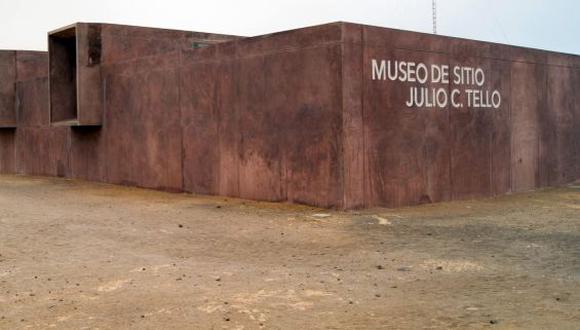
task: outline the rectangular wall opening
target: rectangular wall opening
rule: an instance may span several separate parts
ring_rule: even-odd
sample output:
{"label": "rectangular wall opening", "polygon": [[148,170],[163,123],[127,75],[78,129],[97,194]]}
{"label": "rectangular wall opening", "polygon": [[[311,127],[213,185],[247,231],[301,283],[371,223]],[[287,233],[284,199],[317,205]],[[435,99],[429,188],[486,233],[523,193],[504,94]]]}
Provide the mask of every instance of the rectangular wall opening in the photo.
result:
{"label": "rectangular wall opening", "polygon": [[49,34],[49,71],[50,93],[50,103],[51,123],[60,123],[67,124],[78,120],[77,103],[77,49],[76,26]]}

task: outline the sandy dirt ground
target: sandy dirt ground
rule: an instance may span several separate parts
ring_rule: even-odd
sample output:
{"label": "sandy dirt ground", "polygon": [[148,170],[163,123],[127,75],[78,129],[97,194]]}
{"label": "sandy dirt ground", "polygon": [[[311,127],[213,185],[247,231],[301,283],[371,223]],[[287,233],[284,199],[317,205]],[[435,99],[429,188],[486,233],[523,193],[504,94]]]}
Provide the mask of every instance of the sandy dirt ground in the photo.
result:
{"label": "sandy dirt ground", "polygon": [[580,329],[580,185],[485,200],[457,202],[398,209],[377,209],[354,212],[337,212],[301,206],[251,202],[241,200],[167,193],[58,179],[0,176],[0,328],[5,329],[354,329],[446,329],[450,328],[537,329]]}

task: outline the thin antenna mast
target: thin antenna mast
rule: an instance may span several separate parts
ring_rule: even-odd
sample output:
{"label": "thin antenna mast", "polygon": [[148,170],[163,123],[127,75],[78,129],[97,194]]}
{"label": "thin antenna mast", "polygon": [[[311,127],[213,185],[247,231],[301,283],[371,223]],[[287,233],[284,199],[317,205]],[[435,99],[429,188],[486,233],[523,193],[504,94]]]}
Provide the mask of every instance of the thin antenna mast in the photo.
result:
{"label": "thin antenna mast", "polygon": [[432,0],[432,18],[433,30],[433,34],[437,34],[437,15],[436,0]]}

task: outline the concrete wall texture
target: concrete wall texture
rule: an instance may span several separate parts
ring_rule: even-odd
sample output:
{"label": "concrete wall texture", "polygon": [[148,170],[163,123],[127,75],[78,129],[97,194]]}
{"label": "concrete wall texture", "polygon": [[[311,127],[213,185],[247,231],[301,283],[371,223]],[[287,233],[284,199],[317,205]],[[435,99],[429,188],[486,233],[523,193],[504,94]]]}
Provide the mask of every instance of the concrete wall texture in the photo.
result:
{"label": "concrete wall texture", "polygon": [[[166,190],[308,204],[317,206],[347,209],[378,206],[392,207],[449,200],[491,196],[568,183],[580,179],[580,57],[518,47],[344,23],[335,23],[251,38],[111,25],[81,23],[49,33],[49,53],[0,51],[0,172],[5,173],[58,176]],[[430,103],[412,104],[414,91],[434,95]],[[440,72],[449,71],[448,79],[436,79],[436,69]]]}

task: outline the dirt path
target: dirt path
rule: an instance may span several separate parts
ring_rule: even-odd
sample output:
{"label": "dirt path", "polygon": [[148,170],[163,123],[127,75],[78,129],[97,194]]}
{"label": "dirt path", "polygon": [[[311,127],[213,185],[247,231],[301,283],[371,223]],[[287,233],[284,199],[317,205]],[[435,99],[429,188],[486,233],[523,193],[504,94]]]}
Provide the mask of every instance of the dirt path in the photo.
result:
{"label": "dirt path", "polygon": [[344,213],[294,206],[166,193],[65,180],[0,176],[0,329],[36,328],[105,329],[133,328],[138,329],[364,329],[475,328],[580,329],[580,185],[489,200],[458,202],[392,210],[382,209]]}

